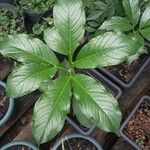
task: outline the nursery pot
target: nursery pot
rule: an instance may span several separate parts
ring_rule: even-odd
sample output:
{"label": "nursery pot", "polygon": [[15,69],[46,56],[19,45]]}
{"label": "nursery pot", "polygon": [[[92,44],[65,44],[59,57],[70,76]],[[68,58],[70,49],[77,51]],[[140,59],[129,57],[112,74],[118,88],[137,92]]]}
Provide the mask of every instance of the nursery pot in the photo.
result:
{"label": "nursery pot", "polygon": [[[6,112],[4,116],[0,121],[0,126],[3,125],[8,121],[9,121],[14,111],[14,100],[11,98],[7,99],[9,100],[8,107]],[[0,87],[5,88],[6,86],[4,82],[0,81]],[[1,92],[1,91],[0,90],[0,92]]]}
{"label": "nursery pot", "polygon": [[[87,141],[88,145],[90,143],[92,145],[98,150],[103,150],[100,144],[96,143],[98,142],[92,138],[87,136],[83,136],[79,134],[70,134],[72,135],[68,135],[59,140],[53,147],[52,149],[55,150],[59,150],[57,149],[62,147],[62,143],[64,143],[64,147],[65,146],[65,142],[69,143],[69,139],[70,141],[74,139],[80,140],[81,139]],[[71,149],[74,150],[76,149]],[[65,147],[63,148],[65,149]]]}
{"label": "nursery pot", "polygon": [[38,147],[34,145],[33,144],[26,141],[15,141],[10,143],[9,143],[0,148],[0,150],[10,150],[12,148],[16,148],[16,150],[19,145],[19,147],[22,146],[32,149],[30,150],[38,150]]}
{"label": "nursery pot", "polygon": [[27,24],[31,25],[32,26],[37,23],[41,22],[43,18],[45,18],[49,16],[52,17],[52,10],[49,10],[43,13],[39,13],[35,14],[37,13],[25,12],[25,15]]}
{"label": "nursery pot", "polygon": [[16,0],[0,0],[0,3],[7,3],[11,4],[15,3]]}
{"label": "nursery pot", "polygon": [[[148,121],[149,115],[148,116],[150,109],[150,97],[148,96],[143,96],[139,102],[135,107],[131,113],[127,118],[123,124],[122,125],[120,129],[120,133],[121,137],[137,150],[142,150],[142,147],[139,145],[137,144],[142,144],[142,146],[146,144],[142,142],[146,142],[146,137],[149,136],[149,130],[150,122]],[[143,134],[141,135],[139,133],[139,132]],[[136,135],[133,135],[133,133],[135,134],[136,132]],[[132,128],[132,133],[131,131]],[[145,117],[146,115],[146,119]],[[146,127],[145,125],[146,123]],[[140,137],[138,136],[140,135]],[[141,117],[138,117],[139,116]]]}
{"label": "nursery pot", "polygon": [[0,9],[9,9],[7,10],[12,9],[13,9],[14,6],[12,4],[8,3],[4,3],[0,2]]}

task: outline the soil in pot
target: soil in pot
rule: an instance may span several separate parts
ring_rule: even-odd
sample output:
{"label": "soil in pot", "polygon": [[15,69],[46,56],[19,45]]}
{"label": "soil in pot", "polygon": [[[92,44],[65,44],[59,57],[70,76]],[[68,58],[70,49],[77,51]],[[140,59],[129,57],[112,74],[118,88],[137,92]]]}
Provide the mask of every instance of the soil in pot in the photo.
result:
{"label": "soil in pot", "polygon": [[6,96],[6,92],[4,87],[0,85],[0,119],[1,121],[7,112],[9,104],[9,101],[7,97]]}
{"label": "soil in pot", "polygon": [[96,145],[94,145],[87,140],[86,139],[78,138],[74,138],[67,140],[65,142],[61,142],[63,143],[58,147],[58,150],[99,150],[94,146]]}
{"label": "soil in pot", "polygon": [[33,149],[26,146],[20,145],[16,146],[14,146],[8,149],[11,150],[33,150]]}
{"label": "soil in pot", "polygon": [[106,67],[105,69],[114,75],[118,78],[125,83],[129,83],[133,78],[136,73],[137,73],[139,69],[143,64],[145,61],[147,57],[148,56],[142,55],[138,58],[138,59],[134,61],[129,65],[127,65],[129,64],[125,62],[119,65],[114,66],[110,67]]}
{"label": "soil in pot", "polygon": [[129,121],[127,125],[125,127],[123,131],[124,134],[131,140],[135,143],[143,150],[150,150],[150,105],[148,105],[145,103],[143,103],[132,117]]}

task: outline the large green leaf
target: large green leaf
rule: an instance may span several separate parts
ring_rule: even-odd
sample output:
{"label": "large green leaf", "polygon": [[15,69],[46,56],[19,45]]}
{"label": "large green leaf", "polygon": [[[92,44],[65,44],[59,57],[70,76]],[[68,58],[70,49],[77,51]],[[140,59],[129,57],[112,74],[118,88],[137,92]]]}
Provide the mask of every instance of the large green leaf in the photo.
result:
{"label": "large green leaf", "polygon": [[65,48],[66,48],[63,41],[62,40],[59,34],[55,28],[47,28],[44,32],[44,38],[48,46],[54,51],[62,54],[67,55],[67,52]]}
{"label": "large green leaf", "polygon": [[48,89],[39,99],[36,103],[34,109],[33,117],[32,122],[32,132],[35,138],[39,144],[44,143],[55,137],[61,130],[63,127],[67,112],[68,114],[70,109],[71,88],[70,81],[70,77],[66,76],[63,76],[53,82],[52,86],[48,87]]}
{"label": "large green leaf", "polygon": [[41,83],[46,80],[52,77],[53,77],[56,72],[56,68],[49,65],[39,64],[26,64],[22,66],[18,68],[18,67],[11,73],[9,77],[8,76],[6,91],[7,89],[7,94],[11,97],[15,98],[20,97],[29,93],[30,93],[35,90],[39,88]]}
{"label": "large green leaf", "polygon": [[96,10],[92,12],[91,13],[87,18],[86,20],[88,21],[91,20],[98,19],[98,17],[100,17],[103,12],[101,11]]}
{"label": "large green leaf", "polygon": [[135,42],[134,42],[136,45],[137,46],[138,44],[139,48],[135,54],[133,55],[128,56],[127,60],[129,64],[138,59],[141,54],[146,53],[147,53],[147,52],[144,47],[144,40],[142,36],[138,33],[132,33],[128,34],[128,36],[129,39],[134,39]]}
{"label": "large green leaf", "polygon": [[140,25],[141,30],[143,28],[150,27],[150,7],[147,7],[144,12],[141,18]]}
{"label": "large green leaf", "polygon": [[141,18],[140,25],[140,31],[143,36],[147,39],[150,40],[150,7],[147,7],[143,14]]}
{"label": "large green leaf", "polygon": [[143,29],[140,31],[144,38],[145,38],[150,41],[150,27]]}
{"label": "large green leaf", "polygon": [[81,110],[82,115],[86,116],[91,121],[98,127],[104,130],[104,131],[118,133],[121,119],[121,113],[119,110],[117,101],[115,99],[112,94],[101,85],[93,79],[90,77],[83,75],[82,75],[77,74],[72,77],[72,82],[74,94],[76,95],[76,103],[78,103],[78,106]]}
{"label": "large green leaf", "polygon": [[76,100],[75,96],[76,98],[76,95],[74,95],[73,104],[73,110],[79,122],[84,126],[88,128],[90,128],[94,125],[93,124],[90,119],[89,119],[87,115],[85,115],[82,111],[82,109],[79,104],[77,100],[78,99],[78,95]]}
{"label": "large green leaf", "polygon": [[24,34],[21,34],[17,35],[11,36],[6,39],[0,43],[0,51],[4,56],[13,58],[14,59],[21,62],[40,63],[38,64],[43,63],[55,65],[58,64],[58,61],[55,55],[52,50],[49,49],[48,46],[38,39],[37,38],[31,39],[28,35]]}
{"label": "large green leaf", "polygon": [[127,31],[132,29],[133,28],[131,24],[128,19],[120,17],[112,17],[112,18],[104,22],[100,28],[99,29],[113,30],[120,31]]}
{"label": "large green leaf", "polygon": [[133,24],[135,26],[136,26],[139,20],[140,16],[140,9],[138,5],[138,0],[123,0],[123,5],[126,13],[129,19]]}
{"label": "large green leaf", "polygon": [[68,55],[70,52],[70,54],[74,52],[74,51],[77,47],[84,34],[85,14],[83,6],[81,0],[57,0],[57,2],[55,6],[54,5],[54,10],[53,14],[54,18],[54,24],[56,28],[62,39],[63,45],[63,49],[64,47]]}
{"label": "large green leaf", "polygon": [[74,66],[78,68],[91,68],[102,67],[107,66],[116,65],[123,62],[124,61],[130,56],[135,55],[138,51],[140,47],[141,49],[141,44],[140,44],[135,40],[137,39],[131,39],[127,36],[123,34],[118,33],[118,34],[110,32],[109,32],[97,37],[93,39],[86,45],[82,48],[77,57],[77,58],[74,63]]}

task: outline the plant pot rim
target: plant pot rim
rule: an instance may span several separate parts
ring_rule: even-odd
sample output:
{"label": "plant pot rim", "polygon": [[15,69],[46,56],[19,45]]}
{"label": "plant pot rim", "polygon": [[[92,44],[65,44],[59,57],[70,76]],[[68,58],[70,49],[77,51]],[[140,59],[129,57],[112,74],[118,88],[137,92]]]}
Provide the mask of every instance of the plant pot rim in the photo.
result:
{"label": "plant pot rim", "polygon": [[9,10],[14,8],[15,6],[14,5],[10,3],[6,3],[2,2],[2,4],[0,1],[0,10],[5,10],[5,9]]}
{"label": "plant pot rim", "polygon": [[0,148],[2,150],[9,150],[7,149],[13,146],[18,146],[19,145],[26,146],[34,150],[39,150],[38,147],[31,143],[27,141],[15,141],[11,142],[7,144]]}
{"label": "plant pot rim", "polygon": [[93,144],[95,145],[98,150],[103,150],[103,149],[99,143],[98,145],[98,142],[94,139],[88,136],[84,136],[80,134],[69,134],[71,135],[67,135],[62,138],[55,144],[54,145],[52,149],[54,150],[58,150],[57,149],[61,144],[63,142],[66,140],[72,139],[75,138],[81,138],[89,141]]}
{"label": "plant pot rim", "polygon": [[150,97],[146,95],[144,96],[143,96],[134,108],[127,118],[123,123],[121,126],[120,131],[120,136],[129,143],[135,148],[138,150],[141,150],[141,148],[136,145],[134,141],[130,140],[123,132],[124,129],[127,124],[132,117],[135,113],[137,110],[145,100],[145,99],[150,101]]}
{"label": "plant pot rim", "polygon": [[[5,115],[2,119],[1,121],[0,119],[0,126],[4,124],[8,121],[11,116],[14,109],[14,99],[13,98],[9,98],[9,106],[7,111]],[[4,82],[0,81],[0,85],[4,87],[5,88],[6,88],[6,84]]]}

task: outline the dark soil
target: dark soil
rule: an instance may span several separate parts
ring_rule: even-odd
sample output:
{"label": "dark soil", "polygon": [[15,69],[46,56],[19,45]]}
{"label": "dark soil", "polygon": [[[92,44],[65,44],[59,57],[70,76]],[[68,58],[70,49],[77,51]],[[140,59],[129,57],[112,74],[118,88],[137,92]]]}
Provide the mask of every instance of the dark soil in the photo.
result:
{"label": "dark soil", "polygon": [[8,98],[6,96],[5,88],[0,85],[0,120],[4,117],[7,112],[9,104]]}
{"label": "dark soil", "polygon": [[130,82],[134,76],[138,71],[138,70],[142,65],[145,61],[146,60],[146,56],[144,55],[143,54],[140,58],[134,61],[129,65],[129,64],[125,62],[119,65],[108,67],[104,68],[121,80],[126,83]]}
{"label": "dark soil", "polygon": [[14,146],[8,149],[11,150],[31,150],[33,149],[26,146],[21,146],[23,145],[19,146]]}
{"label": "dark soil", "polygon": [[98,150],[93,144],[88,141],[84,139],[78,138],[73,138],[75,139],[70,139],[62,143],[61,146],[59,146],[58,150]]}
{"label": "dark soil", "polygon": [[124,132],[124,134],[128,137],[134,142],[143,150],[150,150],[150,105],[146,105],[146,103],[143,103],[137,111],[132,117],[126,126],[123,132]]}

